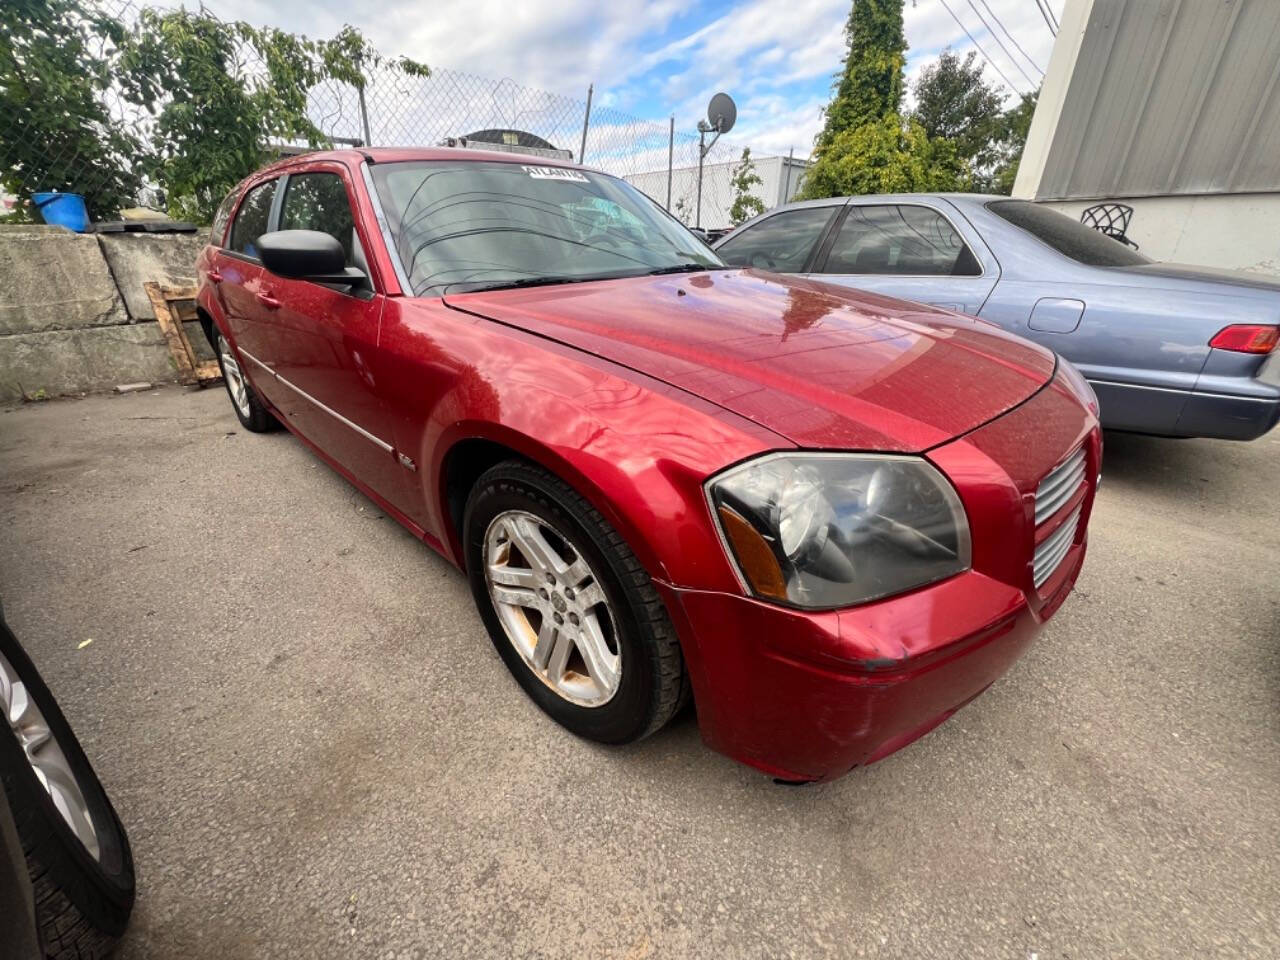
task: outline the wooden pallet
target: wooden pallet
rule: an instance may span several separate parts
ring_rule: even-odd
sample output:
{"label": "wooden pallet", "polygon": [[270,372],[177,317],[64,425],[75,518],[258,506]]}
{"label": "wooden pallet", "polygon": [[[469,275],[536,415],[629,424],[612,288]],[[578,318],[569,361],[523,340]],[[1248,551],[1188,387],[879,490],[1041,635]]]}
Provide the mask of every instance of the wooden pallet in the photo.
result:
{"label": "wooden pallet", "polygon": [[152,304],[156,319],[163,333],[179,374],[180,381],[185,384],[205,384],[221,380],[221,371],[216,360],[200,361],[185,332],[184,323],[197,319],[195,303],[197,292],[196,286],[175,286],[153,282],[144,282],[143,286]]}

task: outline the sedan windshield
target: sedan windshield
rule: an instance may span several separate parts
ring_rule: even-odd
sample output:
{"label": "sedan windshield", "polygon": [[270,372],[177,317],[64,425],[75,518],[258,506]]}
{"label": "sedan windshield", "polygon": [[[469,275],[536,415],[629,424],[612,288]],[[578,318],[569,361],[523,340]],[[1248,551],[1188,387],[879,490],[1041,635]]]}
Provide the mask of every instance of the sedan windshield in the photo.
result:
{"label": "sedan windshield", "polygon": [[1094,229],[1048,207],[1028,201],[1011,199],[989,202],[986,207],[994,214],[1029,233],[1058,252],[1081,264],[1100,267],[1120,267],[1151,263],[1150,258]]}
{"label": "sedan windshield", "polygon": [[628,183],[610,176],[568,168],[500,162],[410,161],[374,165],[370,168],[394,243],[415,295],[442,295],[452,292],[721,268],[725,264],[682,225]]}

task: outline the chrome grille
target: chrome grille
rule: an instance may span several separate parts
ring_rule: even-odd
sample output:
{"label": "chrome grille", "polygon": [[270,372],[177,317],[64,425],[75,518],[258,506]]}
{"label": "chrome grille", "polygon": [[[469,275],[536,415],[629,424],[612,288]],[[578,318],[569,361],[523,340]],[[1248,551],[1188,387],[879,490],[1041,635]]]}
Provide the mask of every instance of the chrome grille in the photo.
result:
{"label": "chrome grille", "polygon": [[[1080,448],[1046,476],[1038,486],[1035,501],[1035,522],[1038,534],[1043,525],[1069,502],[1086,483],[1087,464],[1085,450]],[[1037,589],[1051,577],[1068,553],[1075,538],[1083,504],[1076,507],[1036,548],[1033,560],[1033,582]]]}
{"label": "chrome grille", "polygon": [[1038,527],[1071,499],[1084,482],[1086,467],[1085,450],[1081,448],[1047,475],[1041,482],[1037,490],[1035,504],[1035,523]]}

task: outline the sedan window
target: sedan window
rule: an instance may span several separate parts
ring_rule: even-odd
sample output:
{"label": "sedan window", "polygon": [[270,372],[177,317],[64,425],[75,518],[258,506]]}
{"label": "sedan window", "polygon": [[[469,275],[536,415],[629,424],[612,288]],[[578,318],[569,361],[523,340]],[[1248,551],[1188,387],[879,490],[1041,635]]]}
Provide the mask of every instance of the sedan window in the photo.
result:
{"label": "sedan window", "polygon": [[1102,233],[1048,207],[1025,200],[999,200],[987,203],[987,209],[1008,222],[1030,234],[1061,254],[1083,265],[1105,267],[1120,267],[1151,263],[1151,259]]}
{"label": "sedan window", "polygon": [[354,219],[345,186],[340,176],[334,173],[307,173],[289,176],[281,209],[279,229],[300,229],[317,231],[329,234],[342,244],[348,266],[354,265]]}
{"label": "sedan window", "polygon": [[237,213],[232,230],[231,249],[256,259],[259,255],[256,245],[259,238],[268,231],[268,223],[277,181],[273,180],[253,188],[245,197]]}
{"label": "sedan window", "polygon": [[572,168],[497,162],[414,161],[376,164],[370,168],[394,243],[415,294],[422,295],[722,268],[723,262],[675,219],[625,181],[606,175]]}
{"label": "sedan window", "polygon": [[833,274],[865,274],[925,276],[979,276],[982,271],[979,263],[947,218],[929,206],[904,205],[851,205],[828,256],[823,272]]}
{"label": "sedan window", "polygon": [[733,234],[717,248],[717,252],[732,266],[757,267],[778,272],[801,272],[837,206],[820,206],[794,209],[775,214]]}

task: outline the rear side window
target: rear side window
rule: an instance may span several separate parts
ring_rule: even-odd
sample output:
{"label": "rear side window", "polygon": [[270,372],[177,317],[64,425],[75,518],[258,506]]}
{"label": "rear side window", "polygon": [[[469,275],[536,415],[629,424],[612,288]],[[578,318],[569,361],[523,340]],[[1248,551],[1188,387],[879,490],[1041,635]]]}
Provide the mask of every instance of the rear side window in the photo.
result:
{"label": "rear side window", "polygon": [[354,219],[344,184],[340,176],[332,173],[308,173],[289,176],[281,209],[279,228],[313,230],[327,233],[339,241],[345,250],[347,266],[354,265]]}
{"label": "rear side window", "polygon": [[828,256],[823,272],[833,274],[928,276],[976,276],[982,274],[979,263],[947,218],[931,207],[903,204],[899,205],[851,205]]}
{"label": "rear side window", "polygon": [[1000,200],[987,203],[987,209],[1008,222],[1030,234],[1063,255],[1084,265],[1104,267],[1117,267],[1138,265],[1152,262],[1149,258],[1096,230],[1050,208],[1025,200]]}
{"label": "rear side window", "polygon": [[734,266],[757,267],[778,272],[800,272],[832,215],[839,207],[825,206],[794,209],[775,214],[731,235],[716,251],[726,262]]}
{"label": "rear side window", "polygon": [[277,182],[273,180],[255,187],[248,192],[237,213],[232,230],[230,249],[254,258],[258,258],[257,241],[268,229],[269,218]]}
{"label": "rear side window", "polygon": [[209,242],[217,247],[225,245],[227,224],[239,193],[234,189],[222,202],[214,216],[211,229]]}

